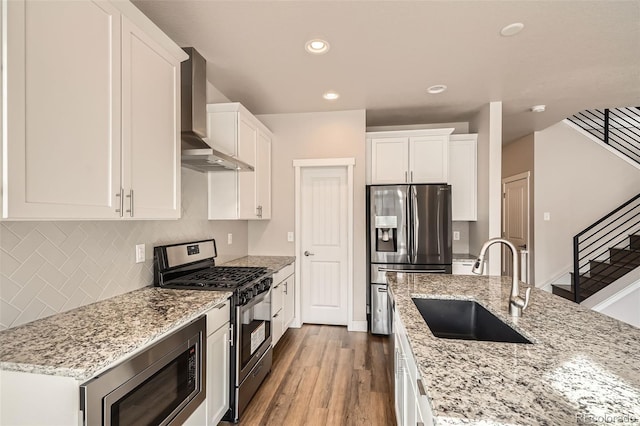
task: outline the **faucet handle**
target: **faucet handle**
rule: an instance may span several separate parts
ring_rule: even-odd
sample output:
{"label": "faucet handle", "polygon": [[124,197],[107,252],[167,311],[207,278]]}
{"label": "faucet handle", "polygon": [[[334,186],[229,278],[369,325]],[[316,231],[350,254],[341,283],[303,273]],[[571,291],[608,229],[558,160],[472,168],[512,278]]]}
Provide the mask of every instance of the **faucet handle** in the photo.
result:
{"label": "faucet handle", "polygon": [[522,310],[526,309],[527,305],[528,306],[531,289],[531,287],[528,287],[525,292],[525,295],[524,304],[522,308]]}

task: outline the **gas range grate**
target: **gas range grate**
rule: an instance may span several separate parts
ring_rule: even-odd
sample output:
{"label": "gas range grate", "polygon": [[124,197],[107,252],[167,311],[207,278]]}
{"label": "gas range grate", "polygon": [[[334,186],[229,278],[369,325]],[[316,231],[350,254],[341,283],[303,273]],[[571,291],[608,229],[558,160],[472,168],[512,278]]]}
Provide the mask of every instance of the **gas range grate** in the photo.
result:
{"label": "gas range grate", "polygon": [[259,267],[229,267],[220,266],[210,268],[206,270],[197,272],[177,279],[169,283],[170,285],[191,286],[196,286],[214,288],[223,288],[234,289],[242,286],[254,280],[259,278],[267,273],[267,268]]}

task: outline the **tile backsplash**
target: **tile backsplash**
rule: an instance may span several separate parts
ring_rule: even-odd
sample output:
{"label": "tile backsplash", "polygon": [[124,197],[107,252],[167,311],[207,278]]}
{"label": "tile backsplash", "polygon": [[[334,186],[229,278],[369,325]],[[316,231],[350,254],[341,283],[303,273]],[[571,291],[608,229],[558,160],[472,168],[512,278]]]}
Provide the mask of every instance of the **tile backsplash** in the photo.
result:
{"label": "tile backsplash", "polygon": [[[178,220],[148,221],[95,221],[23,222],[5,221],[0,223],[0,329],[5,329],[153,284],[152,262],[154,245],[216,237],[219,255],[218,262],[224,262],[247,254],[247,221],[207,221],[207,175],[182,168],[182,218]],[[145,262],[135,264],[135,244],[146,244]],[[227,245],[227,233],[233,233],[234,245]]]}

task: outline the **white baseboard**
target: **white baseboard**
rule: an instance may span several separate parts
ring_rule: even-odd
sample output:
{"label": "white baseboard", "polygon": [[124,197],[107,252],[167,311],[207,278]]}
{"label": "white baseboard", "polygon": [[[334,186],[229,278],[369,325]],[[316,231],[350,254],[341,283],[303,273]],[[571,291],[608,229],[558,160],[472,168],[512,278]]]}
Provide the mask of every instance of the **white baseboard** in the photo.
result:
{"label": "white baseboard", "polygon": [[349,325],[348,326],[348,331],[359,332],[368,332],[368,324],[366,320],[362,321],[351,321]]}

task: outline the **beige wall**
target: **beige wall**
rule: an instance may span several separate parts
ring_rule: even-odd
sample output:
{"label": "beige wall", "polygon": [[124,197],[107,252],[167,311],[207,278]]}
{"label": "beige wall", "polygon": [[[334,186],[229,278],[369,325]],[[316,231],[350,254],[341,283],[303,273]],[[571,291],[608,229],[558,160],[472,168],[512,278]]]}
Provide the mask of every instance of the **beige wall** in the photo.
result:
{"label": "beige wall", "polygon": [[250,221],[248,227],[250,254],[257,255],[296,255],[294,242],[287,242],[287,232],[294,231],[295,216],[294,191],[294,169],[292,163],[294,159],[306,159],[354,157],[356,162],[354,169],[354,265],[353,313],[355,321],[366,321],[366,292],[365,253],[366,249],[365,226],[365,110],[332,112],[262,115],[258,117],[276,136],[272,146],[272,219],[268,221]]}
{"label": "beige wall", "polygon": [[[469,251],[473,254],[478,254],[483,243],[490,237],[497,237],[501,235],[501,163],[502,141],[502,102],[491,102],[483,107],[469,124],[469,132],[478,134],[477,152],[478,156],[478,199],[478,216],[477,221],[469,223]],[[489,252],[488,261],[488,274],[493,275],[500,275],[500,247],[493,245]]]}
{"label": "beige wall", "polygon": [[532,265],[535,265],[534,216],[534,211],[535,201],[534,197],[535,187],[534,164],[534,137],[533,133],[502,147],[502,179],[528,172],[530,173],[529,182],[529,215],[530,219],[529,228],[529,238],[528,245],[530,270],[529,275],[530,283],[535,283],[535,270]]}
{"label": "beige wall", "polygon": [[[153,280],[152,270],[153,246],[207,238],[216,238],[220,263],[247,255],[247,221],[207,221],[207,175],[182,168],[182,218],[178,220],[148,221],[87,221],[65,222],[26,222],[4,221],[0,225],[0,329],[5,329],[150,285]],[[135,264],[135,244],[146,244],[146,262]],[[234,233],[233,245],[226,245],[227,233]]]}
{"label": "beige wall", "polygon": [[[561,122],[535,134],[534,172],[536,180],[534,197],[535,201],[534,217],[536,257],[535,268],[536,286],[544,286],[570,269],[572,261],[572,239],[574,235],[636,194],[640,188],[640,171],[565,124]],[[550,221],[543,221],[543,212],[550,212]]]}

